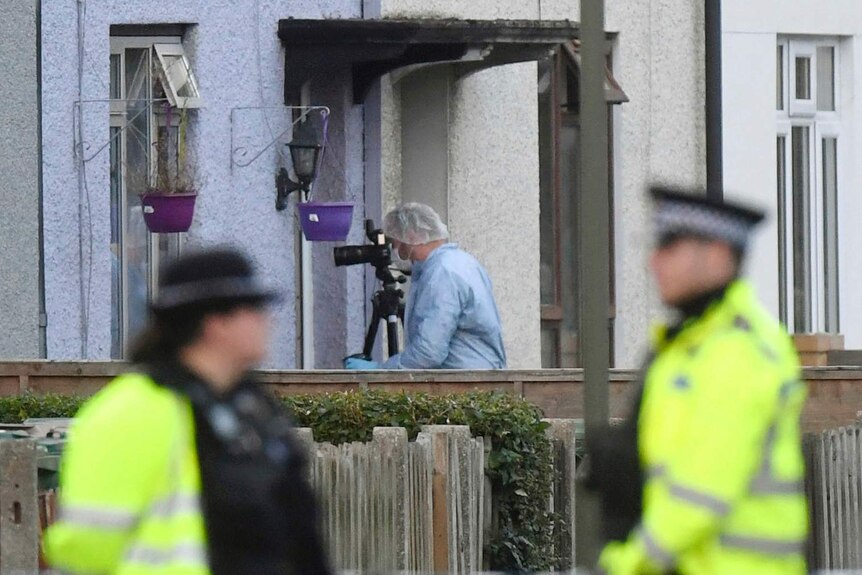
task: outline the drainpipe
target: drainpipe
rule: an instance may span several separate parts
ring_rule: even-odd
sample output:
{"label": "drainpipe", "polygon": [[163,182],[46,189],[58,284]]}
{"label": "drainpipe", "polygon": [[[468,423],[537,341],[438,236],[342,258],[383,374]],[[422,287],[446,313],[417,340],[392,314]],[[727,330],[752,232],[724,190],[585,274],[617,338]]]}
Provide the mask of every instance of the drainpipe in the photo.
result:
{"label": "drainpipe", "polygon": [[722,45],[721,0],[705,0],[705,81],[706,103],[706,151],[707,173],[707,197],[720,200],[723,196],[722,119]]}
{"label": "drainpipe", "polygon": [[[314,303],[313,290],[314,284],[313,275],[312,244],[305,237],[301,230],[299,233],[301,245],[300,279],[301,287],[301,312],[302,316],[301,327],[302,357],[302,369],[307,370],[314,369],[315,364],[314,335]],[[310,88],[310,83],[306,82],[301,90],[300,101],[300,106],[309,106],[311,101]],[[302,199],[297,195],[297,202]],[[312,187],[309,191],[310,195]]]}
{"label": "drainpipe", "polygon": [[39,308],[38,323],[38,337],[39,357],[43,359],[47,358],[47,319],[45,289],[45,261],[44,238],[43,177],[42,128],[42,68],[41,64],[42,50],[42,30],[41,26],[42,4],[41,0],[36,0],[36,64],[37,86],[37,136],[38,188],[37,192],[38,212],[38,248],[39,252],[38,289],[38,304]]}

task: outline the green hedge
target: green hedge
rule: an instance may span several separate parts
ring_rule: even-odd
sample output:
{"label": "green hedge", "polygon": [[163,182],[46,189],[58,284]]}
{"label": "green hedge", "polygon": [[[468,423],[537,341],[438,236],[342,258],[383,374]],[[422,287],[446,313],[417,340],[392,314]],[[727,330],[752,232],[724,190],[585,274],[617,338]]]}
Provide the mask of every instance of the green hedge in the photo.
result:
{"label": "green hedge", "polygon": [[[544,433],[547,427],[538,408],[523,400],[503,393],[481,393],[439,395],[357,391],[353,392],[291,396],[283,399],[299,426],[312,428],[316,441],[338,443],[371,440],[373,428],[377,426],[405,427],[412,440],[424,424],[468,425],[474,435],[492,438],[492,448],[487,465],[494,492],[500,530],[490,540],[491,567],[496,570],[515,571],[549,570],[559,564],[553,543],[555,530],[566,529],[556,516],[546,511],[553,479],[552,454]],[[25,395],[0,398],[0,422],[20,422],[30,417],[68,417],[73,415],[84,398],[69,396],[23,394]]]}

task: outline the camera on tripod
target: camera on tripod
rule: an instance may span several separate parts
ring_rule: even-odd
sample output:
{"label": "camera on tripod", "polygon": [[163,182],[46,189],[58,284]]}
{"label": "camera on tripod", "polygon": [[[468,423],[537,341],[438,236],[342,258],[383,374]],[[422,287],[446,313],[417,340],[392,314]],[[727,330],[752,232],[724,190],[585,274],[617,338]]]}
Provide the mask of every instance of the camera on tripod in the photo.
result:
{"label": "camera on tripod", "polygon": [[373,220],[367,219],[365,223],[366,235],[372,245],[351,245],[333,248],[335,266],[346,266],[367,263],[377,268],[381,267],[388,268],[391,264],[391,247],[381,229],[375,229]]}
{"label": "camera on tripod", "polygon": [[375,227],[373,220],[367,219],[365,223],[366,235],[371,245],[352,245],[334,248],[333,252],[336,267],[368,263],[374,267],[376,278],[382,282],[382,289],[376,291],[372,298],[373,314],[366,335],[363,353],[352,356],[370,360],[380,320],[386,322],[388,350],[390,357],[398,353],[398,324],[403,324],[404,310],[403,291],[398,287],[398,283],[404,283],[407,279],[403,276],[395,277],[390,268],[392,261],[391,246],[382,230]]}

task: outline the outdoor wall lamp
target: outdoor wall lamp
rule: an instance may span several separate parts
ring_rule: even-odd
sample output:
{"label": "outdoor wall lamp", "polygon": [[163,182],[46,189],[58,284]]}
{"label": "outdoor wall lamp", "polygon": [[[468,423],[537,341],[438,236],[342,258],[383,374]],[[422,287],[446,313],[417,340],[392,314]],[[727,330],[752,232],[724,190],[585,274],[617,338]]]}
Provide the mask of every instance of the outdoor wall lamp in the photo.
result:
{"label": "outdoor wall lamp", "polygon": [[288,172],[284,167],[280,168],[276,177],[276,187],[277,191],[276,208],[279,212],[286,209],[289,195],[296,191],[303,191],[308,194],[312,185],[318,174],[325,144],[327,123],[325,114],[310,114],[296,126],[292,140],[285,145],[289,148],[295,180],[291,179]]}

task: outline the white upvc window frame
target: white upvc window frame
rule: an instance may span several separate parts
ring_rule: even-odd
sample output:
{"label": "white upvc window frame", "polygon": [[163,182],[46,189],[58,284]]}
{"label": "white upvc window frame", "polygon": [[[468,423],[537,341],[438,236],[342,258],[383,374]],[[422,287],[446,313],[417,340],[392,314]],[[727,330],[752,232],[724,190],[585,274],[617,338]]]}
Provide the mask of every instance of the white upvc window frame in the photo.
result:
{"label": "white upvc window frame", "polygon": [[[125,51],[129,49],[149,50],[147,65],[151,76],[146,91],[147,99],[153,101],[153,81],[157,72],[154,44],[182,46],[182,38],[178,36],[110,36],[110,57],[119,56],[119,98],[114,100],[114,94],[110,93],[110,129],[119,128],[120,162],[120,181],[119,259],[121,263],[120,279],[121,295],[120,341],[122,345],[122,355],[126,355],[130,341],[129,290],[130,267],[125,252],[125,240],[129,224],[128,218],[129,206],[126,192],[128,159],[125,129],[128,123],[127,110],[129,103],[126,99],[126,72]],[[161,247],[176,253],[181,252],[185,234],[156,234],[148,232],[146,247],[149,265],[146,281],[150,297],[156,297],[158,288],[158,272],[162,264],[160,260]],[[166,127],[167,117],[156,103],[149,107],[149,130],[150,160],[147,173],[154,173],[155,151],[159,127]],[[178,126],[180,113],[172,115],[170,122],[172,127]]]}
{"label": "white upvc window frame", "polygon": [[[828,286],[826,251],[828,247],[826,237],[827,214],[825,176],[824,147],[824,140],[831,139],[836,140],[836,181],[837,193],[840,197],[841,189],[846,189],[841,184],[843,177],[840,159],[844,156],[842,151],[844,140],[841,136],[842,132],[840,122],[833,120],[816,121],[814,128],[814,210],[816,217],[814,255],[816,273],[815,292],[817,299],[815,327],[820,331],[837,333],[840,328],[840,308],[834,321],[837,325],[831,326],[827,308],[830,295],[830,289],[839,290],[839,282],[836,281],[834,286]],[[838,262],[837,245],[834,245],[836,252],[833,264],[837,268]],[[836,301],[840,307],[840,299],[836,293]]]}
{"label": "white upvc window frame", "polygon": [[[159,65],[159,71],[166,94],[172,106],[182,109],[191,108],[201,108],[202,102],[197,82],[190,65],[182,43],[171,43],[157,42],[152,45]],[[180,96],[181,92],[186,85],[193,96]],[[174,64],[168,64],[167,59],[170,55],[179,58]]]}
{"label": "white upvc window frame", "polygon": [[[817,111],[817,93],[816,50],[817,46],[815,41],[790,39],[787,43],[789,49],[784,53],[788,59],[786,65],[786,71],[785,75],[788,79],[788,90],[785,94],[789,102],[787,109],[791,117],[813,117]],[[796,89],[797,79],[797,68],[796,63],[799,58],[809,59],[808,73],[809,99],[798,98]]]}
{"label": "white upvc window frame", "polygon": [[[827,211],[829,206],[825,205],[824,162],[823,147],[824,139],[836,139],[836,185],[838,197],[846,189],[843,163],[845,140],[842,136],[841,103],[840,44],[837,38],[805,38],[787,37],[779,40],[778,45],[783,47],[783,106],[776,111],[776,151],[778,138],[784,137],[784,189],[780,191],[778,201],[784,203],[783,218],[779,223],[779,278],[780,304],[782,319],[790,331],[796,331],[794,280],[796,274],[794,257],[793,166],[793,128],[809,128],[807,147],[810,162],[808,178],[810,243],[807,255],[810,278],[810,332],[838,332],[841,308],[836,309],[832,322],[828,317],[827,302],[830,288],[834,290],[834,303],[840,306],[837,281],[830,287],[827,272],[826,252],[827,246],[826,231]],[[834,111],[818,110],[817,71],[817,50],[822,47],[833,48]],[[802,100],[795,97],[796,57],[809,57],[811,100]],[[833,245],[835,252],[833,265],[837,271],[837,245]],[[783,212],[779,204],[779,218]]]}

